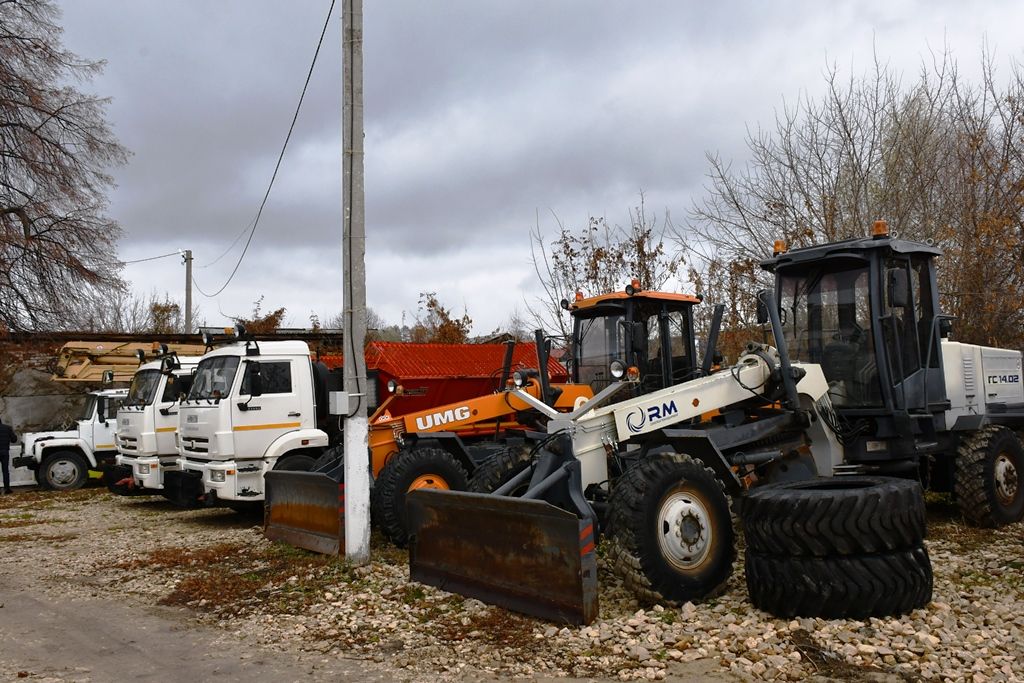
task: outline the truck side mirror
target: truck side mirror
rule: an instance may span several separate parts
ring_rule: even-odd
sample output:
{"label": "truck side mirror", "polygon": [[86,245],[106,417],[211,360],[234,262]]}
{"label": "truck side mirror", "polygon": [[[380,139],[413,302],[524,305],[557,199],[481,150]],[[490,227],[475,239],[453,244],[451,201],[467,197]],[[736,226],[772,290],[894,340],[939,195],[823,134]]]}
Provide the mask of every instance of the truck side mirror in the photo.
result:
{"label": "truck side mirror", "polygon": [[97,418],[100,423],[106,424],[106,418],[105,413],[106,403],[105,399],[100,399],[97,403]]}
{"label": "truck side mirror", "polygon": [[107,370],[102,373],[102,384],[107,385],[113,384],[114,380],[114,370]]}
{"label": "truck side mirror", "polygon": [[758,290],[756,297],[756,321],[758,325],[763,325],[769,322],[769,312],[765,301],[767,293],[767,290]]}
{"label": "truck side mirror", "polygon": [[905,309],[910,307],[910,298],[908,277],[905,269],[901,268],[890,268],[886,270],[887,276],[887,284],[889,305],[893,308],[901,308]]}
{"label": "truck side mirror", "polygon": [[249,395],[253,397],[262,395],[263,391],[263,384],[260,363],[255,361],[250,361],[247,365],[247,370],[249,381]]}
{"label": "truck side mirror", "polygon": [[631,344],[633,352],[638,354],[645,355],[647,350],[647,336],[645,332],[643,324],[638,322],[633,322],[630,336],[631,338]]}
{"label": "truck side mirror", "polygon": [[944,338],[948,339],[951,333],[952,329],[952,320],[947,317],[943,317],[938,321],[939,329],[939,334],[940,338]]}

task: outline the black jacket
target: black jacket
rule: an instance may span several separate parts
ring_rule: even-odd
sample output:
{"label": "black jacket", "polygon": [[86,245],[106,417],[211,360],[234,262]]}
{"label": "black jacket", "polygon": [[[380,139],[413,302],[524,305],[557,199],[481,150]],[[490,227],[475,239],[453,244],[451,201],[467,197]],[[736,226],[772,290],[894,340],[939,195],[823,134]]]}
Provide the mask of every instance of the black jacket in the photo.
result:
{"label": "black jacket", "polygon": [[0,421],[0,447],[4,447],[5,451],[7,445],[15,443],[17,440],[16,434],[12,428]]}

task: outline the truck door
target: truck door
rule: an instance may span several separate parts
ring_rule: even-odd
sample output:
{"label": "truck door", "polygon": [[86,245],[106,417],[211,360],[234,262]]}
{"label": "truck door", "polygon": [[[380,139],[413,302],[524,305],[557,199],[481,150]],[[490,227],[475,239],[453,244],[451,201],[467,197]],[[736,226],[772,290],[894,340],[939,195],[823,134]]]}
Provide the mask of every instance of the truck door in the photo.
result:
{"label": "truck door", "polygon": [[155,431],[158,455],[177,455],[177,450],[175,437],[178,423],[179,396],[187,394],[191,385],[192,375],[176,375],[172,373],[164,378],[163,388],[155,402]]}
{"label": "truck door", "polygon": [[94,451],[112,451],[116,449],[116,440],[115,435],[117,423],[117,412],[122,402],[120,398],[110,397],[100,397],[97,403],[97,415],[93,422],[93,438],[92,442]]}
{"label": "truck door", "polygon": [[[310,420],[315,417],[303,415],[303,403],[297,393],[298,386],[294,379],[297,372],[295,359],[275,360],[244,360],[243,376],[236,405],[232,407],[234,414],[233,426],[236,459],[261,458],[269,445],[281,435],[300,428],[305,420]],[[262,385],[260,395],[252,395],[253,384]],[[259,374],[259,380],[254,381],[255,374]],[[308,359],[302,359],[308,365]]]}

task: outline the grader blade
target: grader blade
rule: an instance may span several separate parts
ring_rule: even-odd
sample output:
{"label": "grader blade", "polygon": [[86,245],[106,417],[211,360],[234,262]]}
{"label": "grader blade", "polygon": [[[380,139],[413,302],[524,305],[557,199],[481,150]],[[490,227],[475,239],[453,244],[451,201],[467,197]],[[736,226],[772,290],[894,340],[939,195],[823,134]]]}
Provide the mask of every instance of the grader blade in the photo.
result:
{"label": "grader blade", "polygon": [[597,572],[593,523],[543,501],[486,494],[421,489],[409,492],[407,499],[411,538],[410,549],[410,575],[413,580],[523,613],[558,622],[577,624],[590,624],[598,616]]}
{"label": "grader blade", "polygon": [[327,471],[304,472],[298,471],[270,471],[265,476],[265,497],[264,534],[269,540],[284,541],[294,546],[324,554],[340,554],[344,552],[344,499],[343,464]]}

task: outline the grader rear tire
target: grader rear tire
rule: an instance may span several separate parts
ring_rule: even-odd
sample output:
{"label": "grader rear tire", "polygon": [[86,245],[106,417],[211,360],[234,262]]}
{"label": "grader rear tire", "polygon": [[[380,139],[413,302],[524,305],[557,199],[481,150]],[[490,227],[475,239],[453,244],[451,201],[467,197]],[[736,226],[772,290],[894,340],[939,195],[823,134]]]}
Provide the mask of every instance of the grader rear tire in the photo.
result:
{"label": "grader rear tire", "polygon": [[399,548],[408,545],[408,524],[405,504],[407,492],[417,488],[431,488],[464,491],[468,485],[468,476],[463,466],[447,451],[434,447],[420,447],[401,451],[393,455],[379,473],[373,489],[372,512],[373,518],[386,537]]}
{"label": "grader rear tire", "polygon": [[711,470],[689,456],[675,453],[661,453],[645,457],[624,473],[614,485],[609,504],[608,540],[611,563],[626,585],[643,604],[696,601],[712,597],[722,591],[731,574],[735,557],[734,535],[729,504],[722,484]]}
{"label": "grader rear tire", "polygon": [[971,523],[980,527],[997,527],[1021,521],[1024,516],[1024,450],[1017,435],[1006,427],[990,425],[983,428],[962,444],[957,454],[954,488],[961,513]]}

